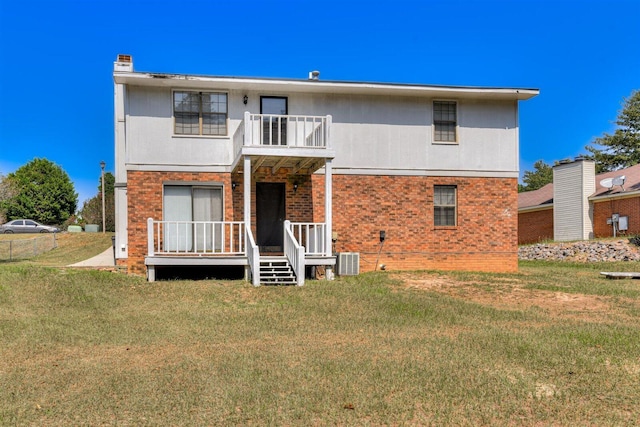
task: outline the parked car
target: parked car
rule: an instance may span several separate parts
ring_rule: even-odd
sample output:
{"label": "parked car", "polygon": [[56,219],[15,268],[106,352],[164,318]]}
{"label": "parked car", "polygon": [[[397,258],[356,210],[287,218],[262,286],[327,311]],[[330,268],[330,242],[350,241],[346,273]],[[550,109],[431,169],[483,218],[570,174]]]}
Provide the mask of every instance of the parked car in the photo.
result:
{"label": "parked car", "polygon": [[37,222],[33,220],[27,219],[16,219],[8,222],[0,226],[0,233],[47,233],[51,232],[55,233],[61,231],[57,227],[44,225]]}

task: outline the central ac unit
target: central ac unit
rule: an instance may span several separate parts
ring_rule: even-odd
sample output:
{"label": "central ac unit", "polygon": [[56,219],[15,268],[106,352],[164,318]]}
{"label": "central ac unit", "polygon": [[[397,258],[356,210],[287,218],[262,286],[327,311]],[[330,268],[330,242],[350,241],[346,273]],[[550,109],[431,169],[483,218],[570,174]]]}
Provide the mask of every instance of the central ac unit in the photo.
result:
{"label": "central ac unit", "polygon": [[337,265],[338,269],[338,275],[342,276],[351,275],[359,275],[359,253],[344,252],[346,253],[339,253]]}

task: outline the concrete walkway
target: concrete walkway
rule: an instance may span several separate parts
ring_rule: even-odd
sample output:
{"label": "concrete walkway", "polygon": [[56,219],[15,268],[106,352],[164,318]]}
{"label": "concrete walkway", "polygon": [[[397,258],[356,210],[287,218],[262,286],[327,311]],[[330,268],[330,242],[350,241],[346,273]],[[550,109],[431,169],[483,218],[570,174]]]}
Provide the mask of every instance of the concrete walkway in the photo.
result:
{"label": "concrete walkway", "polygon": [[69,267],[114,267],[114,256],[113,249],[114,248],[110,247],[100,254],[96,256],[86,260],[73,264],[69,265]]}

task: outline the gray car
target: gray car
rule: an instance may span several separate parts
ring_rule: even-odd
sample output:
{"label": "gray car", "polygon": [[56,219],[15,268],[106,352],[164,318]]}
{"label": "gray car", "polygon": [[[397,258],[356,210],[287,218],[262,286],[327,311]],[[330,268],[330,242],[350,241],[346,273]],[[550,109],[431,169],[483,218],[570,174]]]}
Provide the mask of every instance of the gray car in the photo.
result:
{"label": "gray car", "polygon": [[52,232],[55,233],[60,231],[57,227],[49,226],[41,224],[33,220],[27,219],[16,219],[8,222],[0,226],[0,233],[4,233],[8,234],[13,233],[48,233]]}

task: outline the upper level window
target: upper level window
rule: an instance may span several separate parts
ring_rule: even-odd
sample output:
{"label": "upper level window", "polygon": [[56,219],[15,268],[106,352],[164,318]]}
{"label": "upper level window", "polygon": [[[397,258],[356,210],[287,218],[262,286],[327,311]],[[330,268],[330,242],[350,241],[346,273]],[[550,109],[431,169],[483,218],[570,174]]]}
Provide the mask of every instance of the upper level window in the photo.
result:
{"label": "upper level window", "polygon": [[456,222],[457,190],[456,186],[442,185],[436,185],[434,188],[434,226],[455,226]]}
{"label": "upper level window", "polygon": [[434,141],[439,142],[456,142],[457,110],[457,103],[454,101],[434,101],[433,106],[433,111],[434,117],[433,121],[434,125]]}
{"label": "upper level window", "polygon": [[175,122],[174,129],[175,134],[196,135],[227,135],[227,93],[209,92],[176,91],[174,94],[174,118]]}

